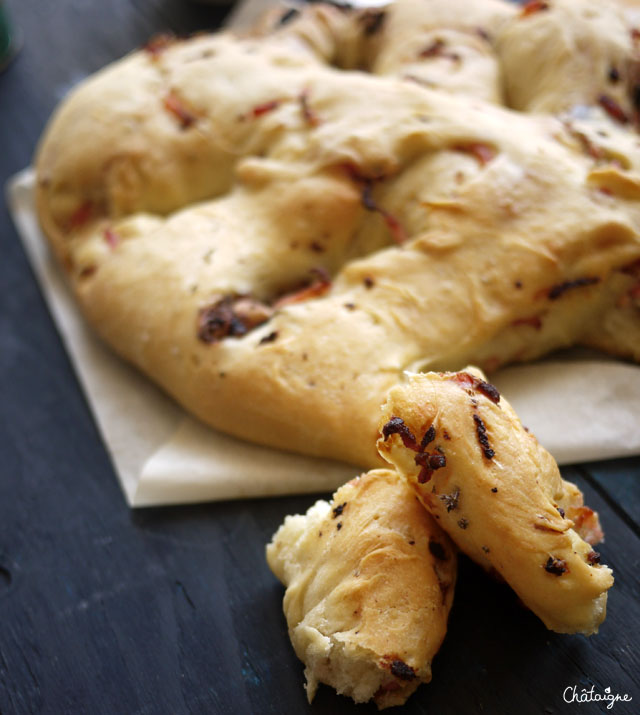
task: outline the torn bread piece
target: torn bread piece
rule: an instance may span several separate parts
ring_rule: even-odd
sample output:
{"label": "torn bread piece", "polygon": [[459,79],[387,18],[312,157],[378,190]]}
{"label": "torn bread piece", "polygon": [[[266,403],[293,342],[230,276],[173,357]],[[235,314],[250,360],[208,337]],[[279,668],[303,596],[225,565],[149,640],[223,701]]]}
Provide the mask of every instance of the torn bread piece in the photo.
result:
{"label": "torn bread piece", "polygon": [[345,484],[335,494],[331,503],[319,501],[303,515],[288,516],[267,547],[267,560],[274,574],[285,584],[284,609],[292,643],[299,658],[305,663],[306,687],[310,702],[319,683],[325,683],[360,703],[373,699],[379,708],[403,704],[421,683],[431,681],[431,663],[445,636],[448,615],[453,599],[457,560],[455,547],[416,498],[414,492],[394,470],[373,470]]}
{"label": "torn bread piece", "polygon": [[462,551],[488,570],[497,572],[549,629],[559,632],[593,634],[606,616],[607,591],[614,582],[610,568],[599,564],[599,556],[592,546],[603,537],[596,513],[583,506],[582,494],[576,486],[562,479],[554,458],[537,442],[536,438],[524,428],[513,409],[478,369],[470,368],[458,373],[410,374],[407,384],[392,389],[383,410],[378,448],[384,458],[395,465],[415,489],[424,505]]}

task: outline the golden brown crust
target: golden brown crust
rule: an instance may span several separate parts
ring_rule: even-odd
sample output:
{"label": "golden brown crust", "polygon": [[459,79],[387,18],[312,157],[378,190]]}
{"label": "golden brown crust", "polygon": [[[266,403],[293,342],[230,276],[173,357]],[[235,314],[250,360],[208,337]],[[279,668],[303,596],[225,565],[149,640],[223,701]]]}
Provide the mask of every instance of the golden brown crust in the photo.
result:
{"label": "golden brown crust", "polygon": [[422,502],[460,549],[487,569],[497,571],[525,603],[552,631],[594,633],[606,615],[606,593],[614,581],[610,569],[600,565],[591,545],[603,538],[595,512],[583,506],[582,495],[576,486],[562,479],[555,461],[523,427],[512,408],[474,367],[459,373],[431,373],[411,376],[407,385],[393,389],[384,408],[378,445],[381,454],[408,478]]}
{"label": "golden brown crust", "polygon": [[576,0],[553,0],[548,2],[530,3],[530,11],[522,11],[517,21],[511,22],[498,37],[498,49],[502,62],[505,90],[509,105],[520,111],[558,113],[596,105],[596,111],[606,111],[598,100],[606,96],[625,112],[631,113],[632,107],[628,97],[631,63],[635,60],[631,27],[617,1],[609,0],[587,2]]}
{"label": "golden brown crust", "polygon": [[[583,342],[640,361],[637,264],[640,259],[640,152],[632,132],[600,101],[586,118],[524,115],[499,106],[505,69],[524,27],[554,28],[572,13],[582,16],[589,2],[559,0],[539,17],[522,17],[510,3],[479,0],[465,13],[459,0],[400,0],[382,13],[348,13],[317,6],[265,37],[204,36],[166,43],[135,53],[89,80],[59,109],[42,141],[37,157],[39,214],[44,229],[69,275],[83,312],[105,340],[205,422],[237,436],[299,452],[339,458],[370,467],[382,464],[374,449],[378,406],[406,369],[456,369],[471,361],[489,370],[511,361],[533,359],[555,348]],[[609,86],[604,66],[635,53],[631,36],[620,37],[618,11],[598,3],[598,23],[583,18],[575,27],[578,60],[595,62],[585,96]],[[627,66],[611,97],[628,118],[633,109],[624,86],[633,74]],[[558,87],[545,81],[535,96],[555,99]],[[237,300],[253,303],[252,318],[234,312]],[[587,39],[596,31],[604,37],[592,59]],[[544,57],[533,40],[522,50]]]}
{"label": "golden brown crust", "polygon": [[397,474],[389,470],[375,470],[353,480],[337,490],[331,503],[319,502],[304,515],[288,516],[267,548],[268,565],[286,586],[284,609],[294,649],[306,666],[308,698],[312,699],[318,682],[326,683],[360,703],[373,698],[380,708],[403,703],[419,684],[431,680],[431,662],[442,642],[453,597],[457,560],[452,544]]}

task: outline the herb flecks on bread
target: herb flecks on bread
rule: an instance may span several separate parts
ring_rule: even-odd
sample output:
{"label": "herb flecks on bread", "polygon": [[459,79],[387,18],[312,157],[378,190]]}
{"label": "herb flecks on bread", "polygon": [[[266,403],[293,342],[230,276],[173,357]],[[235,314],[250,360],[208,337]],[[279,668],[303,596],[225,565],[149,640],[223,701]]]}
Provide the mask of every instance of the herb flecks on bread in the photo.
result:
{"label": "herb flecks on bread", "polygon": [[[555,460],[522,425],[512,407],[477,369],[470,367],[460,373],[434,373],[410,375],[406,384],[392,389],[383,410],[378,450],[412,485],[424,506],[462,551],[486,569],[499,574],[549,629],[564,633],[595,633],[606,616],[607,592],[614,580],[610,569],[600,563],[593,546],[603,538],[596,513],[584,505],[582,493],[574,484],[562,479]],[[427,455],[437,455],[441,461],[434,470]],[[422,434],[429,434],[428,448],[420,448]]]}
{"label": "herb flecks on bread", "polygon": [[640,154],[635,127],[637,33],[617,5],[598,0],[557,0],[524,10],[500,0],[398,0],[385,9],[352,11],[315,4],[283,19],[277,14],[252,36],[240,37],[228,32],[180,40],[162,37],[84,82],[57,110],[39,147],[37,203],[41,224],[68,275],[82,310],[101,337],[205,422],[242,438],[311,455],[330,456],[365,466],[383,466],[375,450],[376,410],[406,370],[456,370],[471,362],[490,372],[505,363],[534,359],[554,349],[581,343],[640,360]]}
{"label": "herb flecks on bread", "polygon": [[431,681],[431,663],[445,636],[447,619],[453,598],[457,558],[451,541],[417,500],[411,488],[392,470],[374,470],[347,483],[336,492],[331,503],[319,501],[304,515],[288,516],[267,547],[267,559],[272,570],[285,585],[284,610],[294,650],[305,665],[308,698],[312,700],[318,683],[325,683],[360,703],[373,699],[380,708],[402,704],[421,682]]}

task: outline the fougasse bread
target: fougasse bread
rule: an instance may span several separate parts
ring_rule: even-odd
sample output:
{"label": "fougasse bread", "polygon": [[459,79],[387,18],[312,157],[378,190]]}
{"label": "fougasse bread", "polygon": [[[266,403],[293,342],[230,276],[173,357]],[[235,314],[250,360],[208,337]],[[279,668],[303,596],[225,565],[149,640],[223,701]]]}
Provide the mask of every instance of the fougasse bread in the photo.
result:
{"label": "fougasse bread", "polygon": [[288,516],[267,547],[267,559],[272,570],[285,585],[284,610],[292,643],[299,658],[304,662],[309,701],[314,697],[318,683],[325,683],[358,702],[374,701],[380,708],[403,704],[421,683],[431,681],[431,662],[444,638],[456,580],[456,551],[450,540],[416,498],[414,492],[394,470],[373,470],[347,483],[334,494],[332,502],[319,501],[304,515]]}
{"label": "fougasse bread", "polygon": [[82,311],[103,339],[209,425],[239,437],[301,453],[334,457],[365,466],[383,465],[375,449],[378,410],[389,389],[402,383],[404,370],[456,370],[471,362],[487,370],[574,344],[592,345],[630,359],[640,360],[640,151],[637,135],[639,33],[619,5],[603,0],[535,0],[522,7],[500,0],[399,0],[382,9],[350,10],[321,5],[270,16],[257,34],[241,37],[229,32],[183,39],[160,38],[93,76],[71,93],[54,115],[37,152],[37,204],[41,224],[68,276]]}
{"label": "fougasse bread", "polygon": [[582,494],[576,486],[562,478],[554,459],[522,425],[513,409],[479,370],[470,367],[458,373],[432,373],[411,375],[406,385],[392,389],[383,411],[378,449],[410,482],[425,507],[463,552],[488,570],[498,573],[547,627],[557,632],[593,634],[606,616],[607,591],[614,584],[611,570],[600,562],[599,554],[592,548],[603,536],[596,513],[584,506]]}

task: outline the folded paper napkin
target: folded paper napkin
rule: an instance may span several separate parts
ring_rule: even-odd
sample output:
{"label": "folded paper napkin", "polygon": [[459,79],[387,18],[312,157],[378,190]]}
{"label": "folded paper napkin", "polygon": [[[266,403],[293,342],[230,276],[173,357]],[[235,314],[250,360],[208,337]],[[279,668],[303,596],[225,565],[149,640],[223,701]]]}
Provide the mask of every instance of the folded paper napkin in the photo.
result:
{"label": "folded paper napkin", "polygon": [[[357,467],[328,460],[303,457],[250,444],[214,431],[187,414],[138,371],[130,367],[103,345],[84,321],[39,228],[34,203],[34,172],[27,168],[8,183],[8,198],[12,215],[46,299],[88,399],[130,506],[144,506],[299,493],[330,492],[358,473]],[[527,425],[561,464],[640,454],[640,367],[604,359],[590,360],[583,357],[509,368],[492,376],[492,380],[507,397]]]}

